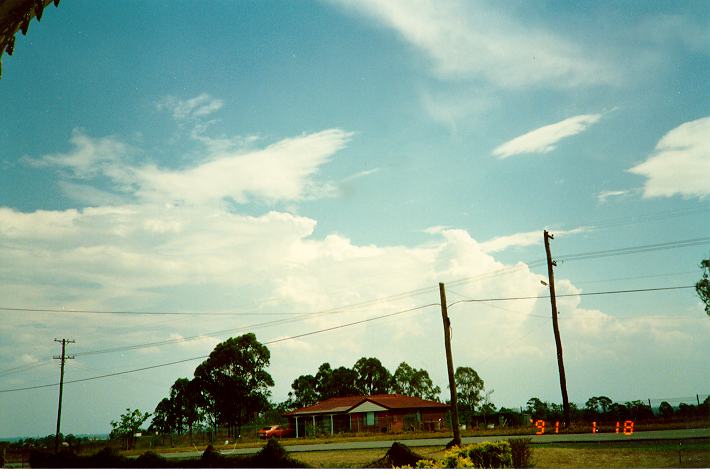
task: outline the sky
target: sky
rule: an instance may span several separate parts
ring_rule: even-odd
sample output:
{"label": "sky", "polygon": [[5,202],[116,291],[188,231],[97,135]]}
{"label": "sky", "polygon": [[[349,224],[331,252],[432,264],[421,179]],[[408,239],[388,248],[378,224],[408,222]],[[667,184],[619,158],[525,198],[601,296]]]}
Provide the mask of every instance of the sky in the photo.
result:
{"label": "sky", "polygon": [[[152,411],[177,378],[188,377],[219,341],[251,331],[271,350],[272,402],[283,402],[297,376],[315,373],[320,363],[350,367],[361,357],[377,357],[392,373],[401,361],[427,370],[448,399],[438,282],[445,283],[451,321],[454,365],[475,368],[496,405],[518,408],[533,396],[559,404],[561,398],[548,293],[543,230],[551,231],[557,294],[575,294],[557,299],[569,398],[580,406],[591,396],[606,395],[616,401],[689,399],[710,394],[710,319],[692,287],[701,277],[700,260],[710,258],[710,12],[705,1],[597,1],[593,2],[412,0],[242,1],[74,1],[50,7],[16,42],[14,56],[3,55],[0,104],[0,437],[48,435],[55,430],[58,394],[60,339],[68,340],[62,415],[63,433],[105,433],[126,408]],[[578,294],[671,287],[680,289],[611,294]],[[101,376],[166,364],[170,365],[107,377]],[[538,299],[470,302],[515,297]],[[649,252],[640,246],[669,243]]]}

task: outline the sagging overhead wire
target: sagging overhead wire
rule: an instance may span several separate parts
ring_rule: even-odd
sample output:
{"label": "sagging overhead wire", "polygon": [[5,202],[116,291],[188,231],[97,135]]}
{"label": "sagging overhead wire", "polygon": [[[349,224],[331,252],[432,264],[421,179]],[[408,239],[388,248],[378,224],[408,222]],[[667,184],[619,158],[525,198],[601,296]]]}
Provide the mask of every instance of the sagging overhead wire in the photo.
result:
{"label": "sagging overhead wire", "polygon": [[710,207],[694,207],[675,209],[652,213],[634,215],[629,217],[620,217],[613,219],[596,222],[581,224],[571,227],[574,228],[579,228],[602,229],[623,226],[631,226],[654,221],[659,221],[670,218],[676,218],[701,213],[710,213]]}
{"label": "sagging overhead wire", "polygon": [[[436,290],[434,285],[383,297],[320,311],[308,312],[247,312],[243,311],[229,312],[186,312],[176,311],[152,312],[130,311],[88,311],[57,309],[18,308],[0,307],[0,311],[17,311],[63,313],[79,313],[147,315],[220,315],[224,316],[245,315],[295,316],[274,321],[212,332],[200,335],[105,349],[100,349],[74,354],[78,355],[91,355],[133,350],[177,343],[244,330],[274,326],[301,321],[315,316],[339,313],[378,303],[416,296]],[[693,239],[684,240],[572,254],[559,256],[557,260],[564,261],[599,258],[627,254],[648,252],[710,243],[710,236]],[[489,279],[520,271],[534,268],[545,263],[545,258],[524,263],[523,262],[500,269],[448,282],[449,288],[463,285],[478,280]],[[556,296],[561,297],[653,291],[688,288],[693,286],[670,288],[653,288],[637,290],[614,291],[595,293],[582,293]],[[540,299],[548,296],[528,296],[522,297],[495,298],[472,300],[462,300],[449,304],[448,308],[462,302],[484,302],[530,299]]]}
{"label": "sagging overhead wire", "polygon": [[[89,310],[19,307],[0,307],[0,311],[35,312],[62,314],[132,315],[221,316],[295,316],[318,315],[341,313],[347,310],[368,307],[373,304],[397,300],[416,296],[437,290],[436,286],[428,286],[395,294],[351,304],[318,311],[294,312],[268,312],[246,311],[207,312],[193,311],[141,311],[127,310],[123,311],[103,310]],[[628,247],[609,249],[555,256],[558,262],[600,258],[623,255],[710,244],[710,237],[699,238]],[[495,278],[503,275],[537,267],[545,263],[547,259],[537,259],[518,263],[504,268],[446,282],[448,287],[459,286],[474,281]]]}
{"label": "sagging overhead wire", "polygon": [[[431,303],[390,313],[352,322],[318,330],[268,341],[263,343],[264,345],[275,344],[281,342],[336,330],[382,319],[415,311],[434,306],[438,307],[440,303]],[[64,381],[64,384],[78,383],[132,373],[164,367],[192,361],[206,359],[209,355],[203,355],[164,363],[133,369],[79,379]],[[12,389],[1,389],[0,393],[6,393],[13,392],[58,386],[60,383],[52,383]]]}
{"label": "sagging overhead wire", "polygon": [[556,261],[566,262],[587,259],[592,259],[656,251],[702,245],[705,244],[710,244],[710,237],[699,238],[652,244],[629,247],[578,253],[556,256]]}
{"label": "sagging overhead wire", "polygon": [[[633,289],[621,290],[616,290],[593,292],[570,293],[564,294],[556,294],[556,298],[584,296],[603,295],[621,294],[647,292],[651,292],[686,289],[694,289],[695,285],[689,285],[687,286],[680,286],[666,287]],[[488,302],[503,301],[526,300],[546,299],[550,297],[549,295],[537,295],[535,296],[507,297],[475,299],[465,299],[456,301],[446,306],[449,308],[460,303],[469,303],[476,302],[481,303]]]}

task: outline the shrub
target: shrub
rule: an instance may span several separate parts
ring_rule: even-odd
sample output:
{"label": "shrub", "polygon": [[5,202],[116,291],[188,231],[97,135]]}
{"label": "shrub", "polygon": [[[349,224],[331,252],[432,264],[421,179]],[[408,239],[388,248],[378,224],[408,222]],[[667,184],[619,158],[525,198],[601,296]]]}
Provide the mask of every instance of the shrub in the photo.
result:
{"label": "shrub", "polygon": [[85,459],[81,458],[81,466],[87,468],[103,468],[107,469],[114,468],[125,468],[127,464],[127,459],[121,455],[114,449],[109,447],[106,447],[93,455]]}
{"label": "shrub", "polygon": [[306,468],[309,466],[290,457],[283,447],[275,440],[271,439],[267,443],[257,454],[245,461],[244,467],[253,468]]}
{"label": "shrub", "polygon": [[512,464],[513,468],[520,469],[530,468],[534,467],[532,460],[531,438],[512,438],[507,441],[510,444],[512,456]]}
{"label": "shrub", "polygon": [[446,451],[443,458],[439,461],[425,460],[417,461],[415,467],[419,469],[434,469],[444,468],[451,469],[472,468],[495,469],[512,467],[512,460],[511,445],[506,441],[498,441],[494,442],[483,442],[479,444],[469,445],[462,447],[454,447]]}
{"label": "shrub", "polygon": [[139,456],[135,461],[132,466],[136,468],[151,468],[149,469],[165,468],[169,466],[167,460],[163,457],[156,453],[152,451],[148,451]]}
{"label": "shrub", "polygon": [[492,469],[499,468],[512,468],[512,462],[511,445],[506,441],[497,441],[493,442],[483,442],[478,444],[467,446],[462,449],[476,468]]}
{"label": "shrub", "polygon": [[378,460],[366,466],[366,468],[410,468],[424,458],[410,449],[410,448],[403,444],[395,441],[384,456]]}

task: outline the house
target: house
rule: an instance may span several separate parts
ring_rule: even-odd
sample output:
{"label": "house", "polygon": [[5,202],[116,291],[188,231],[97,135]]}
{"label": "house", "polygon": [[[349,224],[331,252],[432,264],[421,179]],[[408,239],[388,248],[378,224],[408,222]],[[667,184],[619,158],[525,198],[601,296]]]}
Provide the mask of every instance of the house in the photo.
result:
{"label": "house", "polygon": [[449,405],[416,397],[394,394],[380,394],[368,396],[354,396],[330,398],[314,405],[301,408],[285,414],[289,420],[289,426],[297,438],[318,434],[328,434],[365,432],[387,432],[396,433],[409,430],[435,431],[446,428],[446,415],[449,409]]}

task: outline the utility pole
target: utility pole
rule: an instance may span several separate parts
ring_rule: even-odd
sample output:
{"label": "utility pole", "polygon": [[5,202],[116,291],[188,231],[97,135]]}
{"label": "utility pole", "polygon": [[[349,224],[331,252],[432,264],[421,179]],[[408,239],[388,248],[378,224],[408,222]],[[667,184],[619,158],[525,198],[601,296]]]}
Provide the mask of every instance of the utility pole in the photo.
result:
{"label": "utility pole", "polygon": [[64,372],[64,364],[67,359],[74,359],[74,356],[67,356],[65,351],[66,349],[66,344],[71,343],[75,343],[75,341],[62,338],[61,340],[55,338],[54,341],[60,343],[62,347],[61,356],[55,356],[52,358],[60,360],[60,374],[59,397],[57,420],[55,439],[55,453],[58,453],[59,443],[62,403]]}
{"label": "utility pole", "polygon": [[552,260],[551,255],[549,240],[554,239],[553,235],[544,230],[544,241],[546,253],[552,314],[552,319],[553,329],[556,346],[559,375],[563,403],[564,421],[565,426],[569,428],[570,422],[570,409],[567,391],[566,380],[563,359],[563,354],[561,340],[558,325],[558,314],[556,302],[553,266],[556,266],[556,262]]}
{"label": "utility pole", "polygon": [[441,308],[444,330],[444,336],[447,364],[448,376],[451,400],[451,411],[453,435],[452,445],[461,446],[461,440],[457,404],[457,395],[454,377],[454,371],[451,347],[451,327],[447,307],[444,282],[439,284]]}

